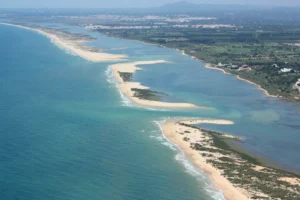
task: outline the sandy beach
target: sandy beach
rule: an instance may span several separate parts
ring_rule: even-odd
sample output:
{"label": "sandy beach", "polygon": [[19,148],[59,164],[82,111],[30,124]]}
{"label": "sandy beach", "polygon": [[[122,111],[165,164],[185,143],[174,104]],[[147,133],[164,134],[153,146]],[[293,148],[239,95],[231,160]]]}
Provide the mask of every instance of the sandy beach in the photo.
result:
{"label": "sandy beach", "polygon": [[238,81],[239,80],[244,81],[250,84],[254,85],[260,90],[264,92],[266,96],[271,97],[281,97],[279,96],[269,94],[269,92],[260,86],[260,85],[246,79],[244,79],[239,76],[237,76]]}
{"label": "sandy beach", "polygon": [[[193,164],[193,165],[202,170],[207,174],[208,174],[211,179],[217,188],[221,190],[224,194],[225,198],[229,200],[246,200],[250,199],[247,194],[248,193],[237,188],[232,184],[223,176],[222,177],[221,171],[214,167],[210,164],[206,162],[206,158],[203,157],[198,151],[191,148],[190,144],[197,141],[204,141],[208,139],[206,135],[202,134],[202,132],[196,129],[191,128],[179,125],[183,123],[191,125],[194,124],[199,124],[204,123],[228,125],[233,124],[233,121],[223,120],[212,120],[206,119],[208,120],[183,120],[185,121],[171,120],[167,121],[163,126],[163,132],[166,138],[179,147]],[[189,141],[187,142],[184,140],[186,136],[185,134],[178,134],[181,133],[188,133]]]}
{"label": "sandy beach", "polygon": [[[207,174],[218,189],[223,192],[226,199],[231,200],[238,200],[261,199],[257,197],[263,197],[262,199],[271,199],[272,197],[258,191],[254,189],[250,190],[247,184],[247,189],[238,186],[234,184],[233,179],[236,177],[246,180],[258,181],[250,184],[255,185],[260,182],[266,185],[271,182],[262,182],[259,178],[261,174],[250,176],[246,176],[250,168],[257,172],[262,172],[269,177],[274,175],[275,171],[264,166],[249,164],[232,153],[226,154],[222,154],[223,148],[212,144],[213,140],[212,134],[207,134],[206,130],[193,127],[191,125],[200,124],[207,124],[230,125],[234,124],[234,121],[211,119],[169,119],[162,127],[163,133],[169,141],[175,144],[185,155],[188,160],[196,167]],[[200,108],[199,106],[188,103],[182,103],[164,102],[144,99],[146,95],[142,97],[136,97],[136,89],[145,90],[150,90],[150,88],[138,82],[132,82],[132,74],[139,70],[143,70],[138,66],[145,65],[151,65],[169,62],[165,60],[152,60],[150,61],[142,61],[113,64],[109,66],[121,92],[129,99],[138,105],[146,107],[163,108],[183,108],[187,109]],[[57,30],[38,28],[32,28],[20,25],[1,23],[7,25],[35,31],[51,39],[53,43],[82,58],[92,62],[99,62],[122,61],[126,60],[126,55],[102,53],[91,47],[85,46],[85,43],[91,41],[87,37],[70,34]],[[272,182],[285,182],[297,187],[300,186],[300,179],[294,177],[290,175],[277,174],[272,178]],[[216,161],[220,163],[231,164],[229,170],[234,171],[234,175],[227,173],[225,177],[225,165],[220,166],[224,168],[217,168],[216,165],[212,164],[211,160]],[[218,137],[228,140],[235,140],[240,141],[240,137],[224,133],[218,133]],[[238,79],[255,85],[268,96],[273,97],[277,97],[270,94],[259,85],[245,79],[236,76]],[[214,67],[207,63],[205,67],[210,69],[222,71],[225,74],[230,74],[223,69]],[[240,174],[233,166],[242,166],[246,169]],[[284,186],[276,188],[289,190],[298,192],[293,188],[282,184]],[[196,149],[194,144],[198,144],[200,148]],[[186,55],[184,51],[181,51],[182,55]],[[248,169],[242,165],[247,165]],[[203,151],[201,148],[207,148]]]}
{"label": "sandy beach", "polygon": [[73,53],[78,56],[82,57],[84,59],[94,62],[104,62],[121,61],[126,60],[127,56],[126,55],[114,54],[104,53],[90,47],[83,45],[87,42],[89,42],[90,41],[85,38],[79,38],[71,34],[69,34],[62,32],[58,30],[49,29],[41,28],[33,28],[21,25],[12,24],[6,23],[0,23],[0,24],[5,25],[12,26],[29,30],[35,31],[49,38],[52,42],[58,46],[63,48]]}
{"label": "sandy beach", "polygon": [[205,67],[209,69],[211,69],[221,71],[225,74],[231,74],[227,72],[223,69],[214,67],[209,63],[205,63]]}
{"label": "sandy beach", "polygon": [[197,106],[192,104],[186,103],[175,103],[156,101],[141,99],[134,96],[134,92],[132,90],[133,88],[142,89],[149,89],[148,87],[144,86],[137,82],[125,82],[120,75],[119,72],[124,73],[134,73],[138,70],[142,70],[137,66],[140,65],[145,65],[162,63],[166,63],[168,61],[162,60],[157,60],[153,61],[141,61],[137,62],[125,63],[116,64],[109,66],[113,69],[113,74],[117,81],[121,92],[134,102],[139,105],[150,107],[171,108],[197,108]]}
{"label": "sandy beach", "polygon": [[[216,187],[223,192],[224,196],[228,200],[266,199],[270,200],[277,199],[298,199],[300,192],[299,188],[300,182],[300,177],[295,174],[265,166],[261,163],[257,162],[254,157],[250,157],[231,149],[230,145],[223,141],[243,141],[239,137],[224,133],[217,132],[199,128],[194,125],[206,124],[232,125],[234,122],[226,120],[204,119],[169,119],[162,127],[163,133],[168,140],[176,145],[184,153],[186,157],[194,166],[203,171],[209,176]],[[283,193],[276,193],[280,190]]]}
{"label": "sandy beach", "polygon": [[[57,30],[41,28],[34,28],[21,25],[5,23],[0,23],[1,24],[25,29],[35,31],[49,38],[52,42],[58,46],[63,48],[70,52],[87,60],[94,62],[111,62],[122,61],[126,60],[127,56],[125,55],[104,53],[100,52],[96,49],[84,45],[85,43],[91,41],[86,38],[70,34],[65,33]],[[139,83],[135,82],[124,82],[120,76],[118,72],[124,72],[133,73],[137,70],[141,70],[136,66],[139,65],[154,64],[167,62],[163,60],[157,60],[155,61],[143,61],[132,63],[124,63],[112,65],[113,73],[114,77],[118,80],[120,90],[125,95],[134,102],[140,105],[150,107],[173,108],[197,108],[197,106],[192,104],[186,103],[175,103],[155,101],[143,99],[138,98],[134,96],[133,88],[140,89],[150,89],[147,87],[143,86]]]}

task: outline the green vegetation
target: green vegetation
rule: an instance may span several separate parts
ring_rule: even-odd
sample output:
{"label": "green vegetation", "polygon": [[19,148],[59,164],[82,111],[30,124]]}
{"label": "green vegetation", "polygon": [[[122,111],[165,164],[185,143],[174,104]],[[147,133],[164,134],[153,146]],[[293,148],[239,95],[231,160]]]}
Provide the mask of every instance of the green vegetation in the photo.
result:
{"label": "green vegetation", "polygon": [[162,96],[166,96],[167,94],[160,92],[158,92],[147,89],[132,88],[131,90],[134,91],[134,97],[136,97],[140,99],[142,99],[154,101],[161,101]]}
{"label": "green vegetation", "polygon": [[260,85],[270,93],[268,94],[282,96],[294,101],[298,100],[299,102],[299,99],[292,99],[295,98],[300,98],[299,91],[298,91],[292,88],[300,77],[300,73],[299,72],[295,73],[279,73],[278,70],[271,66],[264,67],[258,66],[257,66],[252,68],[255,69],[250,71],[244,72],[240,72],[236,70],[226,70],[227,72],[238,75],[242,78],[249,80]]}
{"label": "green vegetation", "polygon": [[133,73],[125,72],[119,72],[118,70],[118,72],[120,76],[124,82],[128,82],[132,81],[133,75]]}
{"label": "green vegetation", "polygon": [[[283,199],[296,200],[300,199],[300,186],[281,180],[281,178],[300,178],[299,175],[265,166],[255,158],[251,156],[233,149],[225,141],[231,139],[222,137],[223,134],[218,132],[201,129],[195,126],[182,123],[179,125],[200,130],[205,135],[211,138],[208,146],[206,145],[207,141],[204,141],[195,143],[191,143],[191,148],[192,148],[200,152],[203,157],[206,158],[206,162],[209,163],[221,171],[223,176],[227,178],[232,183],[237,187],[246,189],[251,195],[251,199],[266,199],[270,200],[277,199]],[[189,142],[188,134],[183,140]],[[256,166],[261,166],[261,169],[256,169]]]}
{"label": "green vegetation", "polygon": [[[161,45],[172,48],[182,50],[187,54],[211,64],[216,65],[220,63],[229,65],[220,67],[229,72],[256,83],[260,85],[272,95],[282,96],[294,100],[300,98],[300,92],[292,88],[300,77],[300,46],[296,45],[300,43],[300,33],[299,24],[295,23],[280,23],[277,21],[264,21],[248,22],[246,19],[243,23],[238,20],[226,20],[229,22],[239,24],[239,26],[232,28],[195,28],[187,27],[183,28],[171,27],[161,27],[150,29],[119,29],[115,30],[111,29],[105,29],[97,30],[103,33],[112,36],[143,41]],[[239,71],[235,69],[228,67],[233,65],[240,66],[245,65],[249,65],[252,70]],[[295,73],[278,73],[282,68],[292,68]],[[275,68],[273,64],[277,64]]]}
{"label": "green vegetation", "polygon": [[[167,96],[167,94],[160,92],[153,91],[149,89],[145,89],[133,88],[130,90],[134,92],[134,97],[138,97],[136,98],[142,99],[154,101],[161,101],[161,99],[163,96]],[[118,72],[120,76],[124,82],[128,82],[132,81],[133,77],[133,73],[126,72],[122,72],[118,71]]]}

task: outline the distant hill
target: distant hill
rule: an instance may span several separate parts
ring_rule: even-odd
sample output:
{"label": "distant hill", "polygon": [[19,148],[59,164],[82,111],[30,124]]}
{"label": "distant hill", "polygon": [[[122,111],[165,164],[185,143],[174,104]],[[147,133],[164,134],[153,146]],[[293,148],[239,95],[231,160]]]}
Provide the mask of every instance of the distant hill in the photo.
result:
{"label": "distant hill", "polygon": [[197,4],[186,1],[178,1],[178,2],[166,4],[158,8],[161,8],[159,9],[174,10],[178,10],[176,11],[185,10],[196,10],[200,8],[201,8],[201,4]]}
{"label": "distant hill", "polygon": [[176,13],[196,12],[200,11],[202,12],[217,11],[232,10],[230,11],[238,10],[243,9],[241,10],[246,10],[256,8],[258,8],[258,6],[244,5],[238,5],[218,4],[199,4],[193,3],[186,1],[178,1],[178,2],[166,4],[162,6],[154,8],[151,8],[152,11],[157,12]]}

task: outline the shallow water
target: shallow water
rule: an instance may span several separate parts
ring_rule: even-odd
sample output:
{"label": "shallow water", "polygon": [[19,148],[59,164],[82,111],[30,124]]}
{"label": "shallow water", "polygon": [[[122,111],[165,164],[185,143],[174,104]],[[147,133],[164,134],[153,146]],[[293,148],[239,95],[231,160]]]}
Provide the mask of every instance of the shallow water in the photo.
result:
{"label": "shallow water", "polygon": [[155,46],[103,36],[75,27],[54,25],[75,33],[85,33],[100,38],[89,44],[104,49],[115,48],[107,52],[122,53],[129,55],[129,61],[144,60],[165,59],[173,63],[142,66],[143,70],[136,73],[134,79],[155,90],[169,94],[172,101],[182,101],[216,108],[212,110],[187,110],[149,109],[137,107],[119,93],[108,67],[109,63],[93,63],[67,53],[54,45],[45,37],[34,32],[0,25],[0,84],[0,128],[0,181],[0,199],[127,199],[222,199],[222,194],[214,189],[206,176],[192,167],[180,152],[162,136],[159,125],[169,117],[208,117],[234,120],[236,124],[231,126],[203,125],[203,127],[230,133],[247,138],[243,146],[249,150],[288,168],[300,170],[300,156],[299,111],[299,106],[281,102],[275,99],[267,98],[254,86],[237,80],[232,76],[226,76],[220,72],[206,69],[202,63],[184,55],[177,51]]}

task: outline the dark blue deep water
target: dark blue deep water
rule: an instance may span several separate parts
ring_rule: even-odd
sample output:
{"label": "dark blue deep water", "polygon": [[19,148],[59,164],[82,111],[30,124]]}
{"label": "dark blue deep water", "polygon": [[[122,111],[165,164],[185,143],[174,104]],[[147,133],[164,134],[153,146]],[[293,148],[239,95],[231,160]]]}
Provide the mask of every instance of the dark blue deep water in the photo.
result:
{"label": "dark blue deep water", "polygon": [[222,199],[222,195],[214,189],[207,177],[201,172],[197,171],[185,161],[184,156],[162,137],[158,124],[169,117],[205,117],[234,120],[236,124],[231,126],[206,125],[203,127],[226,132],[246,138],[244,148],[284,167],[300,171],[300,107],[267,97],[254,86],[218,72],[204,68],[203,63],[182,55],[176,51],[160,47],[98,35],[75,27],[63,26],[66,30],[77,33],[85,33],[100,38],[89,44],[114,53],[123,53],[129,55],[129,61],[165,59],[172,63],[142,66],[143,70],[136,73],[134,79],[158,91],[169,93],[169,100],[182,101],[215,108],[211,110],[157,110],[141,108],[133,105],[121,96],[112,78],[108,67],[110,63],[93,63],[79,58],[52,44],[48,38],[31,31],[0,25],[0,200],[7,200],[89,200],[108,199],[112,200],[135,199],[166,199],[197,200]]}

